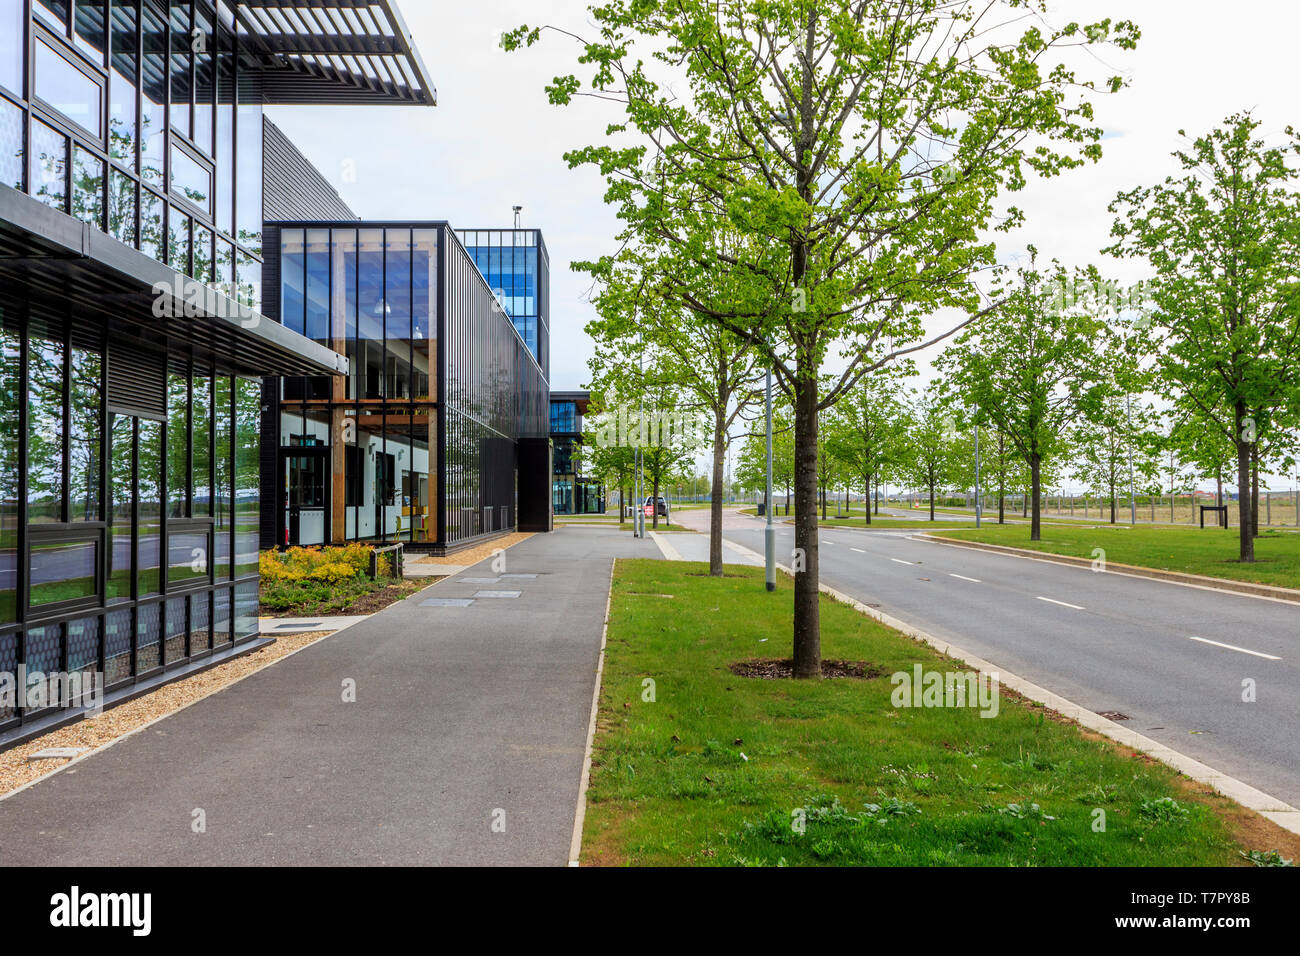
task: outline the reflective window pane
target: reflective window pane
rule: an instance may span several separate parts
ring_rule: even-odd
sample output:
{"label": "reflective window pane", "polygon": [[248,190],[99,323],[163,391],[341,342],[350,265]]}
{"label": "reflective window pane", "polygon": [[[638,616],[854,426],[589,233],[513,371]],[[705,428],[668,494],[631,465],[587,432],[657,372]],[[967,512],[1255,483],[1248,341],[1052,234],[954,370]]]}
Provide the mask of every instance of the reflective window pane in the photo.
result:
{"label": "reflective window pane", "polygon": [[115,169],[110,169],[109,176],[108,209],[108,233],[126,244],[134,247],[136,243],[136,183],[129,177]]}
{"label": "reflective window pane", "polygon": [[139,531],[137,542],[138,588],[141,597],[161,592],[161,522],[163,502],[162,490],[163,438],[163,423],[142,418],[139,422],[138,482],[137,500]]}
{"label": "reflective window pane", "polygon": [[23,94],[22,84],[25,55],[23,47],[25,16],[23,0],[0,0],[0,84],[19,96]]}
{"label": "reflective window pane", "polygon": [[111,451],[109,479],[110,499],[108,513],[109,522],[106,579],[106,598],[110,603],[131,598],[132,544],[132,524],[134,515],[133,444],[134,418],[113,414],[110,429]]}
{"label": "reflective window pane", "polygon": [[32,333],[28,345],[28,468],[28,524],[63,522],[63,394],[65,353],[64,344]]}
{"label": "reflective window pane", "polygon": [[165,129],[168,75],[166,61],[167,38],[165,21],[158,0],[144,0],[142,7],[143,60],[142,75],[143,107],[141,137],[143,149],[141,174],[146,182],[161,187],[164,183],[166,133]]}
{"label": "reflective window pane", "polygon": [[212,394],[213,380],[211,376],[195,374],[192,383],[191,413],[192,457],[191,473],[192,477],[192,516],[210,516],[212,503],[212,465],[213,415]]}
{"label": "reflective window pane", "polygon": [[[24,114],[22,110],[0,96],[0,183],[21,190],[23,186],[23,169],[26,152],[23,145],[24,139]],[[0,50],[0,57],[4,52]]]}
{"label": "reflective window pane", "polygon": [[34,607],[94,596],[96,592],[95,580],[98,550],[98,540],[68,541],[49,541],[38,538],[30,544],[30,604]]}
{"label": "reflective window pane", "polygon": [[141,189],[140,240],[139,250],[160,261],[164,261],[164,253],[167,244],[164,232],[164,205],[160,197],[147,189]]}
{"label": "reflective window pane", "polygon": [[184,150],[173,145],[172,151],[171,180],[171,189],[174,194],[183,197],[210,214],[212,203],[212,178],[210,172]]}
{"label": "reflective window pane", "polygon": [[305,311],[305,231],[301,229],[284,229],[281,234],[281,262],[282,278],[280,307],[282,324],[287,328],[300,334],[304,333]]}
{"label": "reflective window pane", "polygon": [[74,344],[71,353],[70,377],[69,488],[70,509],[69,520],[75,522],[100,520],[100,470],[102,458],[101,412],[103,401],[102,379],[103,359],[99,351],[78,347]]}
{"label": "reflective window pane", "polygon": [[190,255],[190,217],[176,207],[170,207],[168,222],[168,264],[177,271],[186,274],[191,274]]}
{"label": "reflective window pane", "polygon": [[78,145],[73,148],[74,160],[72,176],[73,191],[72,196],[72,215],[102,231],[105,229],[104,210],[105,162]]}
{"label": "reflective window pane", "polygon": [[259,457],[260,447],[260,413],[261,393],[260,382],[240,378],[235,380],[236,396],[235,452],[236,456],[235,488],[236,560],[235,574],[239,576],[256,573],[258,564],[260,473]]}
{"label": "reflective window pane", "polygon": [[102,133],[102,91],[97,83],[44,42],[39,40],[35,45],[35,89],[37,96],[71,120],[97,136]]}
{"label": "reflective window pane", "polygon": [[187,496],[189,481],[188,437],[189,381],[186,375],[171,371],[167,378],[167,515],[173,518],[188,518],[188,507]]}
{"label": "reflective window pane", "polygon": [[263,205],[262,200],[262,109],[259,103],[241,103],[237,110],[237,189],[236,240],[255,254],[261,254]]}
{"label": "reflective window pane", "polygon": [[136,75],[138,60],[135,4],[114,4],[111,45],[109,103],[109,150],[111,157],[135,170],[137,135]]}
{"label": "reflective window pane", "polygon": [[67,175],[69,143],[67,137],[38,120],[32,120],[32,142],[29,181],[32,195],[53,208],[67,212]]}
{"label": "reflective window pane", "polygon": [[305,300],[306,304],[305,335],[310,338],[323,344],[328,344],[330,335],[329,297],[330,271],[329,243],[330,231],[326,229],[314,229],[306,231],[306,279]]}
{"label": "reflective window pane", "polygon": [[106,47],[106,16],[107,0],[77,0],[75,9],[74,38],[77,47],[93,61],[102,66]]}

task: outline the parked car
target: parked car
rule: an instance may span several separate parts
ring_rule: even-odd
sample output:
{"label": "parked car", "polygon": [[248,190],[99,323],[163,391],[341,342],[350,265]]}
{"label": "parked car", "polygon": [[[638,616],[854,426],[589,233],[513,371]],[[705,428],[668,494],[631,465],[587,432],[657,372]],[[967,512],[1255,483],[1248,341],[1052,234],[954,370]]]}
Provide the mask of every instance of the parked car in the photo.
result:
{"label": "parked car", "polygon": [[657,514],[664,517],[668,517],[668,506],[664,497],[660,496],[656,498],[653,496],[647,496],[644,501],[643,508],[650,508],[653,502],[656,507]]}

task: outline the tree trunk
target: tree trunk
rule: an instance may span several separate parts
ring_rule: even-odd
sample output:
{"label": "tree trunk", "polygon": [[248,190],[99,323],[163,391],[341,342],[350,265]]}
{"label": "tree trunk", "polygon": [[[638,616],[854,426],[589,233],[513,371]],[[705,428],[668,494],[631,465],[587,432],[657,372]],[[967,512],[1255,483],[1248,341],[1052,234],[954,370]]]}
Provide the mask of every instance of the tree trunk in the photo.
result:
{"label": "tree trunk", "polygon": [[1259,537],[1259,512],[1260,508],[1259,481],[1259,460],[1258,445],[1252,445],[1252,454],[1251,500],[1252,504],[1251,512],[1252,516],[1252,537]]}
{"label": "tree trunk", "polygon": [[930,479],[929,488],[929,519],[932,523],[935,519],[935,482],[932,474]]}
{"label": "tree trunk", "polygon": [[865,524],[869,526],[872,520],[871,511],[871,495],[872,487],[869,473],[865,478],[864,514]]}
{"label": "tree trunk", "polygon": [[1040,505],[1041,457],[1037,452],[1033,452],[1030,457],[1031,475],[1031,493],[1033,498],[1032,507],[1031,530],[1031,541],[1041,541],[1041,510]]}
{"label": "tree trunk", "polygon": [[656,468],[652,481],[652,495],[651,500],[652,516],[652,530],[657,530],[658,524],[658,509],[657,505],[659,494],[659,472]]}
{"label": "tree trunk", "polygon": [[712,497],[710,513],[709,563],[711,576],[723,576],[722,542],[722,502],[725,462],[725,422],[722,413],[715,411],[713,454],[712,487]]}
{"label": "tree trunk", "polygon": [[1251,444],[1241,439],[1244,428],[1245,411],[1243,403],[1238,403],[1235,413],[1237,438],[1236,443],[1239,498],[1239,561],[1243,563],[1251,563],[1255,561],[1251,514],[1251,486],[1250,482],[1251,462]]}
{"label": "tree trunk", "polygon": [[[795,533],[796,557],[794,591],[793,666],[795,678],[820,678],[820,639],[817,498],[818,470],[818,383],[816,377],[800,377],[795,384]],[[801,554],[802,562],[796,560]]]}
{"label": "tree trunk", "polygon": [[1110,523],[1113,525],[1117,523],[1116,501],[1115,488],[1113,481],[1109,486],[1110,494]]}

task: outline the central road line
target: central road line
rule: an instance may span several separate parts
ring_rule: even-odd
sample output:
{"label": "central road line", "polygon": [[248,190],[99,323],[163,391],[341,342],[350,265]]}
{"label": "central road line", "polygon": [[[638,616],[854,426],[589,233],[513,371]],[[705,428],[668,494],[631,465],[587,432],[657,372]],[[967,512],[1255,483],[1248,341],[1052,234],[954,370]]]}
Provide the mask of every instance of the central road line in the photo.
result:
{"label": "central road line", "polygon": [[911,566],[912,562],[900,559],[894,558],[889,559],[894,562],[903,564]]}
{"label": "central road line", "polygon": [[1080,610],[1084,610],[1084,607],[1064,602],[1038,595],[1036,599],[1073,609]]}
{"label": "central road line", "polygon": [[975,583],[980,583],[982,582],[978,579],[973,578],[954,573],[950,573],[949,576],[970,582]]}
{"label": "central road line", "polygon": [[1194,641],[1259,657],[1271,660],[1281,660],[1280,657],[1228,644],[1210,640],[1195,636],[1192,636],[1188,638]]}
{"label": "central road line", "polygon": [[854,547],[851,547],[850,550],[859,553],[867,553],[862,549]]}

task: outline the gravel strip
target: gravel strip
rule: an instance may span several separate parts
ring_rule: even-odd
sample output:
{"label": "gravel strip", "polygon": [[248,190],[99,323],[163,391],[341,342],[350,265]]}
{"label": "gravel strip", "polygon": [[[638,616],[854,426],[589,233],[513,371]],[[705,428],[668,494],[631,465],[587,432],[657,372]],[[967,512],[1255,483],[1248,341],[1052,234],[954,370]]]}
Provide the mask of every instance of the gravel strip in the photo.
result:
{"label": "gravel strip", "polygon": [[65,766],[71,758],[44,759],[33,762],[27,761],[30,754],[52,747],[78,747],[93,751],[158,718],[172,713],[335,632],[318,631],[278,636],[275,643],[161,688],[129,702],[106,710],[98,717],[80,721],[29,741],[0,754],[0,797],[18,788]]}

